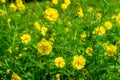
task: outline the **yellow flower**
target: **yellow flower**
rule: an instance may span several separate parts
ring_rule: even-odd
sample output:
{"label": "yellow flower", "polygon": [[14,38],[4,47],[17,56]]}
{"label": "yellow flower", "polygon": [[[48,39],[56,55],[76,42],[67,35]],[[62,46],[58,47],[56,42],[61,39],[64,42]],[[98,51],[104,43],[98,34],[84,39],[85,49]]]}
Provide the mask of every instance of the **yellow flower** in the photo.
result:
{"label": "yellow flower", "polygon": [[69,27],[66,27],[65,30],[67,33],[69,31]]}
{"label": "yellow flower", "polygon": [[54,4],[58,4],[58,0],[52,0],[53,5]]}
{"label": "yellow flower", "polygon": [[102,18],[102,14],[100,12],[95,15],[99,18]]}
{"label": "yellow flower", "polygon": [[86,39],[87,35],[84,33],[79,36],[84,40]]}
{"label": "yellow flower", "polygon": [[3,9],[0,13],[1,17],[2,16],[6,15],[6,11],[4,10]]}
{"label": "yellow flower", "polygon": [[111,29],[112,27],[112,23],[110,21],[106,21],[104,24],[105,28],[107,29]]}
{"label": "yellow flower", "polygon": [[21,80],[21,77],[20,77],[15,73],[12,74],[12,79],[10,80]]}
{"label": "yellow flower", "polygon": [[9,68],[8,70],[7,68],[6,73],[9,74],[11,70]]}
{"label": "yellow flower", "polygon": [[11,3],[9,7],[10,7],[11,10],[16,11],[17,9],[17,8],[14,3]]}
{"label": "yellow flower", "polygon": [[60,74],[56,74],[56,76],[55,74],[56,80],[60,80]]}
{"label": "yellow flower", "polygon": [[1,0],[2,3],[6,3],[6,0]]}
{"label": "yellow flower", "polygon": [[26,47],[23,48],[24,52],[25,51],[29,49]]}
{"label": "yellow flower", "polygon": [[25,10],[25,5],[24,5],[22,0],[16,0],[17,9],[20,11],[23,10]]}
{"label": "yellow flower", "polygon": [[7,23],[10,23],[11,21],[11,19],[9,17],[7,20]]}
{"label": "yellow flower", "polygon": [[68,5],[72,4],[71,3],[71,1],[69,0],[64,0],[64,3]]}
{"label": "yellow flower", "polygon": [[86,63],[86,59],[81,55],[80,56],[76,55],[73,57],[72,65],[75,69],[79,70],[83,68],[84,68],[84,67]]}
{"label": "yellow flower", "polygon": [[45,41],[47,40],[42,40],[42,41],[38,43],[38,51],[40,55],[47,55],[51,53],[52,51],[52,47],[50,43],[51,42]]}
{"label": "yellow flower", "polygon": [[65,65],[65,59],[64,61],[63,57],[59,57],[55,58],[54,62],[55,66],[59,68],[63,68]]}
{"label": "yellow flower", "polygon": [[90,56],[92,56],[93,49],[91,47],[87,47],[86,49],[86,53]]}
{"label": "yellow flower", "polygon": [[48,31],[48,28],[44,26],[43,26],[41,30],[41,34],[44,36],[45,36],[47,31]]}
{"label": "yellow flower", "polygon": [[41,30],[39,22],[35,22],[34,25],[34,26],[39,32]]}
{"label": "yellow flower", "polygon": [[109,45],[107,45],[105,49],[105,55],[112,56],[116,53],[117,47],[111,44]]}
{"label": "yellow flower", "polygon": [[104,27],[102,26],[98,27],[94,30],[96,31],[93,31],[93,34],[96,34],[101,36],[101,35],[105,34],[106,31]]}
{"label": "yellow flower", "polygon": [[84,13],[83,12],[82,7],[80,7],[78,12],[78,16],[81,18],[84,17]]}
{"label": "yellow flower", "polygon": [[57,9],[51,8],[47,8],[44,13],[45,13],[44,16],[48,21],[55,22],[59,16]]}
{"label": "yellow flower", "polygon": [[92,6],[91,8],[90,6],[87,11],[87,12],[91,13],[93,10]]}
{"label": "yellow flower", "polygon": [[64,3],[63,4],[62,2],[61,7],[63,10],[67,9],[68,5]]}
{"label": "yellow flower", "polygon": [[21,37],[22,42],[26,44],[31,41],[31,36],[30,35],[26,33],[27,34],[23,34]]}

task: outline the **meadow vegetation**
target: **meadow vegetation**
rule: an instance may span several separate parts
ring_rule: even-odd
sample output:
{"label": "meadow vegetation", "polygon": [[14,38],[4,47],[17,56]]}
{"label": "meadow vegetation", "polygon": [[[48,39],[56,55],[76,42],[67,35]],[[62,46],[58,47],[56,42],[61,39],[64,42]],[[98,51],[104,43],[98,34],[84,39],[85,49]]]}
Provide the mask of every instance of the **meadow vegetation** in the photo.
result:
{"label": "meadow vegetation", "polygon": [[36,0],[31,1],[33,2],[25,2],[21,0],[17,0],[9,2],[8,0],[0,0],[0,80],[119,80],[120,76],[120,30],[120,0],[50,0],[43,0],[39,2]]}

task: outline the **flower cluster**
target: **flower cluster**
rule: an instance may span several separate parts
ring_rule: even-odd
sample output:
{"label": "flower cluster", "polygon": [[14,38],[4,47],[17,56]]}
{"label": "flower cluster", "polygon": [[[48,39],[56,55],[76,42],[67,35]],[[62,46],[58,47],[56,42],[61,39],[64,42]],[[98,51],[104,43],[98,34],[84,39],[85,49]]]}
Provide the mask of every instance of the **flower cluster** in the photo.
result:
{"label": "flower cluster", "polygon": [[57,10],[58,9],[51,8],[47,8],[44,13],[44,16],[48,21],[55,22],[59,16],[59,14]]}
{"label": "flower cluster", "polygon": [[38,43],[38,51],[39,55],[47,55],[51,53],[52,51],[52,46],[49,41],[43,39],[42,41]]}
{"label": "flower cluster", "polygon": [[14,11],[19,10],[19,11],[24,10],[25,10],[25,5],[24,5],[22,0],[16,0],[15,3],[16,1],[16,5],[13,3],[10,4],[10,9]]}
{"label": "flower cluster", "polygon": [[85,58],[81,55],[79,56],[77,55],[73,57],[73,61],[72,64],[75,69],[79,70],[83,68],[84,68],[84,67],[86,63],[86,62]]}

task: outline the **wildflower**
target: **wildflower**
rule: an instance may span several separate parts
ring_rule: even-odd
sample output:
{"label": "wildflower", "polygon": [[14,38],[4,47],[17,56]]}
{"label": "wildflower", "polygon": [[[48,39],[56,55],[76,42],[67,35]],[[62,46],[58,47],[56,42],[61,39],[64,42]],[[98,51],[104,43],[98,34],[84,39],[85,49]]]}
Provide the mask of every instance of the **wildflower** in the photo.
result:
{"label": "wildflower", "polygon": [[21,37],[22,42],[26,44],[31,41],[31,36],[30,35],[26,33],[27,34],[23,34]]}
{"label": "wildflower", "polygon": [[114,14],[111,18],[112,20],[116,20],[117,16],[115,15]]}
{"label": "wildflower", "polygon": [[25,5],[24,5],[22,0],[16,0],[17,9],[20,11],[23,10],[25,10]]}
{"label": "wildflower", "polygon": [[84,68],[84,67],[86,63],[86,62],[85,58],[81,55],[80,56],[76,55],[73,57],[72,65],[75,69],[79,70],[83,68]]}
{"label": "wildflower", "polygon": [[7,23],[10,23],[11,21],[11,19],[9,17],[7,20]]}
{"label": "wildflower", "polygon": [[66,27],[65,30],[67,33],[69,31],[69,27]]}
{"label": "wildflower", "polygon": [[63,4],[62,2],[61,7],[63,10],[67,9],[68,5],[64,3]]}
{"label": "wildflower", "polygon": [[49,21],[54,22],[56,21],[59,15],[57,9],[51,8],[47,8],[44,13],[45,13],[44,17]]}
{"label": "wildflower", "polygon": [[81,18],[84,17],[84,13],[83,12],[82,7],[80,7],[78,12],[78,16]]}
{"label": "wildflower", "polygon": [[56,76],[55,74],[56,80],[60,80],[60,74],[56,74]]}
{"label": "wildflower", "polygon": [[105,34],[106,31],[104,27],[102,26],[98,27],[94,30],[96,31],[93,31],[93,34],[96,34],[101,36],[101,35]]}
{"label": "wildflower", "polygon": [[15,73],[12,74],[12,79],[10,80],[21,80],[21,77],[20,77]]}
{"label": "wildflower", "polygon": [[59,68],[63,68],[65,65],[65,59],[64,61],[63,57],[59,57],[55,58],[54,62],[55,66]]}
{"label": "wildflower", "polygon": [[8,70],[7,68],[6,73],[9,74],[11,70],[9,68]]}
{"label": "wildflower", "polygon": [[24,56],[20,53],[19,56],[20,57]]}
{"label": "wildflower", "polygon": [[90,6],[87,11],[87,12],[91,13],[93,10],[92,6],[91,8]]}
{"label": "wildflower", "polygon": [[43,26],[41,30],[41,33],[44,37],[45,36],[48,29],[47,27]]}
{"label": "wildflower", "polygon": [[26,47],[23,48],[24,52],[25,51],[29,49]]}
{"label": "wildflower", "polygon": [[104,24],[105,28],[107,29],[111,29],[112,27],[112,23],[110,21],[106,21]]}
{"label": "wildflower", "polygon": [[14,3],[11,3],[9,7],[10,7],[11,10],[16,11],[17,9],[17,8]]}
{"label": "wildflower", "polygon": [[112,56],[116,53],[117,47],[111,44],[109,46],[108,44],[105,48],[105,55]]}
{"label": "wildflower", "polygon": [[84,40],[86,39],[87,35],[84,33],[79,36]]}
{"label": "wildflower", "polygon": [[100,12],[95,15],[99,18],[102,18],[102,14]]}
{"label": "wildflower", "polygon": [[64,3],[68,5],[72,4],[71,3],[71,1],[69,0],[64,0]]}
{"label": "wildflower", "polygon": [[52,0],[53,5],[54,4],[58,4],[58,0]]}
{"label": "wildflower", "polygon": [[39,32],[41,30],[39,22],[35,22],[34,25],[34,26]]}
{"label": "wildflower", "polygon": [[6,15],[7,14],[5,10],[2,10],[0,14],[2,16]]}
{"label": "wildflower", "polygon": [[43,40],[42,41],[38,43],[38,51],[40,55],[47,55],[52,52],[52,47],[49,41]]}
{"label": "wildflower", "polygon": [[87,47],[86,49],[86,53],[90,56],[92,56],[93,49],[91,47]]}
{"label": "wildflower", "polygon": [[1,0],[2,3],[6,3],[6,0]]}

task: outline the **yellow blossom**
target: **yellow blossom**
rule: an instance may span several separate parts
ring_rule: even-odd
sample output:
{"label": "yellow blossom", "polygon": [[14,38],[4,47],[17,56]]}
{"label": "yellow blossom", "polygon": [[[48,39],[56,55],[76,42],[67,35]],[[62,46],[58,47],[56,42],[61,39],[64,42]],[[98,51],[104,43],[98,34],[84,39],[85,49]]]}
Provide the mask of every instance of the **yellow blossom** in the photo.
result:
{"label": "yellow blossom", "polygon": [[68,5],[64,3],[63,4],[62,2],[61,7],[63,10],[67,9]]}
{"label": "yellow blossom", "polygon": [[16,11],[17,9],[17,8],[14,3],[11,3],[9,7],[10,7],[11,10]]}
{"label": "yellow blossom", "polygon": [[56,74],[56,76],[55,74],[56,80],[60,80],[60,74]]}
{"label": "yellow blossom", "polygon": [[9,17],[7,20],[7,23],[10,23],[11,21],[11,19]]}
{"label": "yellow blossom", "polygon": [[39,32],[41,30],[39,22],[35,22],[34,25],[34,26]]}
{"label": "yellow blossom", "polygon": [[6,0],[1,0],[2,3],[6,3]]}
{"label": "yellow blossom", "polygon": [[105,49],[105,55],[112,56],[116,53],[117,47],[111,44],[109,45],[107,45]]}
{"label": "yellow blossom", "polygon": [[5,10],[2,10],[0,13],[1,16],[3,16],[7,14]]}
{"label": "yellow blossom", "polygon": [[24,5],[22,0],[16,0],[17,9],[20,11],[23,10],[25,10],[25,5]]}
{"label": "yellow blossom", "polygon": [[58,0],[52,0],[53,5],[54,4],[58,4]]}
{"label": "yellow blossom", "polygon": [[19,57],[22,57],[24,55],[20,54],[19,53]]}
{"label": "yellow blossom", "polygon": [[101,36],[101,35],[105,34],[106,31],[104,27],[102,26],[95,28],[95,31],[93,31],[93,34],[96,34]]}
{"label": "yellow blossom", "polygon": [[76,55],[73,57],[72,65],[75,69],[79,70],[83,68],[84,68],[84,67],[86,63],[86,59],[81,55],[80,56]]}
{"label": "yellow blossom", "polygon": [[9,68],[8,70],[7,68],[6,73],[9,74],[11,70]]}
{"label": "yellow blossom", "polygon": [[59,57],[55,58],[54,62],[55,66],[59,68],[63,68],[65,65],[65,59],[64,61],[63,57]]}
{"label": "yellow blossom", "polygon": [[83,12],[82,7],[80,7],[78,12],[78,16],[81,18],[84,17],[84,13]]}
{"label": "yellow blossom", "polygon": [[116,20],[117,16],[115,15],[114,14],[111,18],[112,20]]}
{"label": "yellow blossom", "polygon": [[111,29],[112,27],[112,23],[110,21],[106,21],[104,24],[105,28],[107,29]]}
{"label": "yellow blossom", "polygon": [[45,13],[44,16],[48,21],[55,22],[59,16],[57,9],[51,8],[47,8],[44,13]]}
{"label": "yellow blossom", "polygon": [[65,30],[67,33],[69,31],[69,27],[66,27]]}
{"label": "yellow blossom", "polygon": [[102,14],[100,12],[95,15],[99,18],[102,18]]}
{"label": "yellow blossom", "polygon": [[24,52],[25,51],[29,49],[26,47],[23,48]]}
{"label": "yellow blossom", "polygon": [[28,34],[26,33],[22,35],[21,38],[22,42],[26,44],[31,41],[31,36]]}
{"label": "yellow blossom", "polygon": [[47,31],[48,31],[48,28],[44,26],[43,26],[41,30],[41,34],[44,36],[45,36]]}
{"label": "yellow blossom", "polygon": [[92,6],[91,8],[90,6],[87,11],[87,12],[91,13],[93,10]]}
{"label": "yellow blossom", "polygon": [[47,55],[51,53],[52,51],[52,47],[49,41],[43,40],[42,41],[38,43],[38,53],[41,55]]}
{"label": "yellow blossom", "polygon": [[21,77],[19,76],[15,73],[12,74],[12,79],[10,80],[21,80]]}
{"label": "yellow blossom", "polygon": [[85,40],[87,36],[84,32],[83,34],[80,34],[80,37],[84,40]]}
{"label": "yellow blossom", "polygon": [[90,56],[92,56],[93,50],[91,47],[87,47],[86,49],[86,53]]}
{"label": "yellow blossom", "polygon": [[68,5],[72,4],[71,3],[71,1],[69,0],[64,0],[64,3]]}

